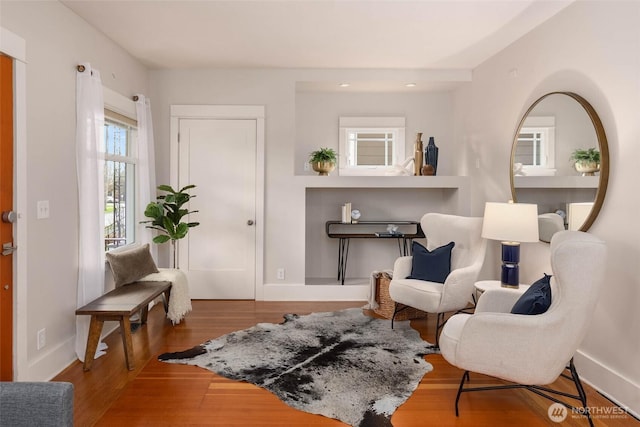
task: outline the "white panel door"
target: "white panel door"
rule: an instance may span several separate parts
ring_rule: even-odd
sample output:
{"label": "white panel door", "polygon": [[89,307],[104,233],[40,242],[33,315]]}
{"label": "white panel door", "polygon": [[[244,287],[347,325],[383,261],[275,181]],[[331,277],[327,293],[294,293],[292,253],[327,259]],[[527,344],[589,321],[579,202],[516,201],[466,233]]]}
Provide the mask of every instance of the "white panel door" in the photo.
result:
{"label": "white panel door", "polygon": [[196,119],[179,119],[179,188],[193,183],[197,187],[190,192],[197,196],[191,200],[189,209],[199,212],[190,216],[189,221],[200,221],[200,226],[190,229],[186,238],[180,241],[178,267],[188,275],[191,298],[196,299],[255,299],[256,240],[255,223],[256,209],[256,120]]}

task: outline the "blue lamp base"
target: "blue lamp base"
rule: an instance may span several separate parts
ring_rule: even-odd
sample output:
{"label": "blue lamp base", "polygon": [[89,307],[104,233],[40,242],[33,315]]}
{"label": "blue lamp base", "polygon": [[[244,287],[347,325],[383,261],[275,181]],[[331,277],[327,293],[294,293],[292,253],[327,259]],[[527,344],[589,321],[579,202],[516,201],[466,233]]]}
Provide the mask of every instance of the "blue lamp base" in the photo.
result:
{"label": "blue lamp base", "polygon": [[502,262],[501,283],[502,287],[515,288],[519,288],[519,268],[518,264],[520,260],[520,246],[519,242],[502,242]]}

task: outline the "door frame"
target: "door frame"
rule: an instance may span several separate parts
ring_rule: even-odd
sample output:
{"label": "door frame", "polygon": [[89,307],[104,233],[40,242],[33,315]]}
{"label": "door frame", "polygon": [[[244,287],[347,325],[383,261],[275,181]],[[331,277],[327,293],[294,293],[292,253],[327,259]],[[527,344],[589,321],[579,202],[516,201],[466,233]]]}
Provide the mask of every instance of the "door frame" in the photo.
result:
{"label": "door frame", "polygon": [[179,123],[181,119],[224,119],[231,120],[235,119],[256,120],[256,145],[255,206],[256,210],[255,227],[255,300],[264,300],[264,236],[265,158],[265,107],[257,105],[170,105],[170,182],[172,186],[177,187],[179,174],[179,145],[178,141]]}
{"label": "door frame", "polygon": [[27,223],[28,219],[27,210],[27,166],[26,147],[27,143],[26,98],[26,43],[24,39],[0,26],[0,52],[13,58],[14,76],[14,209],[18,215],[18,220],[14,225],[14,243],[19,249],[14,253],[13,278],[14,287],[13,316],[13,376],[15,381],[29,380],[28,370],[29,366],[28,356],[27,317],[28,310],[27,287]]}

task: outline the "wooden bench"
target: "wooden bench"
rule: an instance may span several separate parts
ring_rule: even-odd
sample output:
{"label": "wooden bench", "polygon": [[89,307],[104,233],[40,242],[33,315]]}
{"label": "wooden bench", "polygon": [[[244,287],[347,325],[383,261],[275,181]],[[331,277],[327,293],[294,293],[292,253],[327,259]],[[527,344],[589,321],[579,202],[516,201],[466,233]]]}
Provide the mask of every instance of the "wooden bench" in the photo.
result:
{"label": "wooden bench", "polygon": [[130,317],[140,311],[140,319],[142,324],[146,323],[149,303],[162,294],[165,312],[168,310],[168,303],[172,283],[167,281],[157,282],[144,282],[137,282],[119,287],[107,293],[86,305],[76,310],[76,315],[91,315],[91,318],[83,367],[84,371],[90,371],[100,339],[104,321],[119,321],[125,355],[126,366],[130,370],[134,370],[133,344],[132,346]]}

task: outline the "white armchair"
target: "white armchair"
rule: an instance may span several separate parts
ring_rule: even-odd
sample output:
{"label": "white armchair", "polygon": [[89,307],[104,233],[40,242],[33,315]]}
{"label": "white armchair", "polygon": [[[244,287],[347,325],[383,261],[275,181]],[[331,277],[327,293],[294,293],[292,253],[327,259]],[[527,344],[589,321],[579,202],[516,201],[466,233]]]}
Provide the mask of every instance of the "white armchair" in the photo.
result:
{"label": "white armchair", "polygon": [[556,232],[565,230],[564,221],[560,215],[556,213],[546,213],[538,215],[538,221],[539,237],[541,241],[549,243],[552,237]]}
{"label": "white armchair", "polygon": [[[526,388],[555,402],[572,407],[552,396],[559,393],[543,386],[553,382],[568,368],[579,394],[563,396],[579,400],[584,408],[588,408],[584,391],[572,360],[574,353],[586,334],[604,278],[606,259],[606,248],[604,242],[592,235],[576,231],[561,231],[554,234],[551,241],[551,265],[553,276],[551,280],[552,300],[551,305],[545,313],[537,315],[522,315],[509,313],[518,296],[499,289],[486,290],[479,300],[474,314],[458,314],[451,317],[443,329],[440,340],[440,348],[443,356],[450,364],[465,370],[456,399],[456,416],[460,396],[463,392],[505,388]],[[497,387],[464,388],[465,382],[469,380],[469,371],[485,374],[515,383]],[[590,420],[588,410],[582,410]]]}
{"label": "white armchair", "polygon": [[463,309],[467,307],[474,293],[474,284],[483,265],[486,249],[486,240],[481,237],[482,218],[466,217],[435,213],[428,213],[421,218],[421,225],[427,240],[427,249],[431,251],[436,248],[443,246],[453,241],[455,245],[451,255],[451,271],[443,283],[439,283],[407,278],[411,275],[412,267],[412,256],[399,257],[394,264],[393,278],[389,286],[389,294],[396,304],[392,325],[396,314],[404,308],[409,306],[430,313],[437,313],[436,336],[436,347],[438,343],[438,333],[444,322],[444,313]]}

